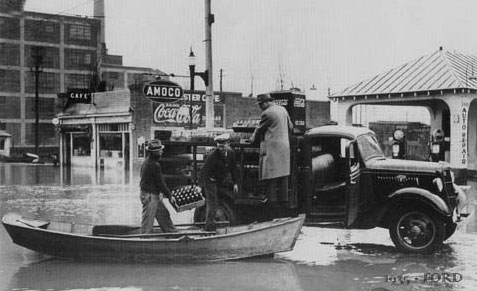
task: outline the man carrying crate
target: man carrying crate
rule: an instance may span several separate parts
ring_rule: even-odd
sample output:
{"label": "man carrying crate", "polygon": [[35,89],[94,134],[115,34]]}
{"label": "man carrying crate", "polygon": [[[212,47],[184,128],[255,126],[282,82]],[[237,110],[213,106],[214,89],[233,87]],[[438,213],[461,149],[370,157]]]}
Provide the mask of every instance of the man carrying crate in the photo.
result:
{"label": "man carrying crate", "polygon": [[206,199],[206,220],[204,229],[207,231],[214,231],[216,228],[215,221],[215,217],[218,198],[217,195],[217,187],[223,187],[226,177],[230,174],[233,184],[233,190],[235,195],[238,191],[238,188],[236,176],[236,163],[234,153],[229,144],[230,138],[230,134],[223,134],[215,137],[214,141],[217,143],[217,147],[208,155],[202,169],[199,182],[204,192]]}
{"label": "man carrying crate", "polygon": [[169,199],[171,203],[175,203],[174,199],[171,195],[171,193],[164,180],[161,166],[159,162],[163,152],[164,145],[162,145],[160,140],[151,140],[147,146],[147,157],[142,165],[140,174],[141,178],[140,183],[140,197],[142,205],[142,213],[141,234],[151,234],[155,218],[157,220],[163,232],[168,233],[177,231],[172,221],[168,210],[163,203],[164,195]]}

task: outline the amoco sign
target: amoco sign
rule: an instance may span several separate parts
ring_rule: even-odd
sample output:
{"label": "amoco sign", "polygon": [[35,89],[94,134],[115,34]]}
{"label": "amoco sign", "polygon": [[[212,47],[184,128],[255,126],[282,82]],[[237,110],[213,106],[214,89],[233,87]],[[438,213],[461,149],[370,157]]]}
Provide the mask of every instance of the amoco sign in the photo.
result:
{"label": "amoco sign", "polygon": [[183,95],[183,91],[181,87],[177,84],[171,81],[165,80],[159,80],[146,84],[143,88],[143,92],[144,96],[152,101],[159,102],[174,102],[181,99]]}

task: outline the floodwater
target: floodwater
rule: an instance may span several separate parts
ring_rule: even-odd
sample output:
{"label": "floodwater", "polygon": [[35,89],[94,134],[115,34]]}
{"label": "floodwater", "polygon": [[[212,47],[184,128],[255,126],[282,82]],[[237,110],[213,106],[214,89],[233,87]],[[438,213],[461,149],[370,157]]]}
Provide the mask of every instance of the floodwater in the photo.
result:
{"label": "floodwater", "polygon": [[[438,253],[431,255],[407,255],[396,252],[386,230],[381,229],[365,230],[340,230],[304,227],[293,251],[277,254],[272,258],[266,258],[207,264],[145,264],[77,262],[46,257],[13,244],[4,228],[0,226],[0,290],[185,290],[189,291],[256,290],[382,290],[476,290],[477,286],[477,218],[472,214]],[[129,180],[124,173],[96,173],[90,170],[78,169],[63,171],[50,165],[0,164],[0,216],[10,212],[17,212],[28,217],[97,224],[139,224],[141,209],[136,178],[131,185],[126,184]],[[192,211],[178,214],[171,210],[173,220],[177,223],[186,223],[192,220]],[[477,180],[468,182],[472,187],[469,197],[471,205],[477,205]],[[447,282],[423,282],[424,277],[438,279],[444,272],[449,275]]]}

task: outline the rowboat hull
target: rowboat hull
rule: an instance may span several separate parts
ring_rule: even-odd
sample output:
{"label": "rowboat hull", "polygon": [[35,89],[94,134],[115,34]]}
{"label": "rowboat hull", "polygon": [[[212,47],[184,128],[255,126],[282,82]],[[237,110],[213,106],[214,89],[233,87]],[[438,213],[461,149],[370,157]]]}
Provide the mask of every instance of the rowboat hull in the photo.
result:
{"label": "rowboat hull", "polygon": [[88,226],[71,224],[71,227],[87,229],[81,233],[51,230],[45,225],[38,227],[34,224],[41,225],[41,222],[25,223],[20,216],[13,214],[8,214],[3,217],[2,222],[14,243],[34,251],[56,257],[69,258],[80,260],[99,260],[155,262],[202,262],[238,259],[272,254],[292,250],[304,221],[304,214],[294,218],[278,219],[273,221],[242,226],[219,229],[217,235],[205,236],[194,236],[184,235],[173,238],[132,238],[93,236]]}

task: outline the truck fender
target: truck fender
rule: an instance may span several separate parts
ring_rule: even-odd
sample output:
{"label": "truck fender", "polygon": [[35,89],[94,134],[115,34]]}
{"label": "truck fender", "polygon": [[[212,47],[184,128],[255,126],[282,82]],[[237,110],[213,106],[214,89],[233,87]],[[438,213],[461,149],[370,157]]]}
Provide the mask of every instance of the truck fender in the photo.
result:
{"label": "truck fender", "polygon": [[[442,198],[434,194],[427,190],[421,188],[413,187],[406,188],[402,188],[392,193],[388,198],[392,200],[403,199],[417,199],[422,202],[428,205],[442,215],[447,216],[451,215],[449,208]],[[392,205],[392,202],[389,204]]]}

